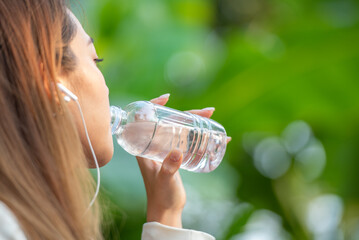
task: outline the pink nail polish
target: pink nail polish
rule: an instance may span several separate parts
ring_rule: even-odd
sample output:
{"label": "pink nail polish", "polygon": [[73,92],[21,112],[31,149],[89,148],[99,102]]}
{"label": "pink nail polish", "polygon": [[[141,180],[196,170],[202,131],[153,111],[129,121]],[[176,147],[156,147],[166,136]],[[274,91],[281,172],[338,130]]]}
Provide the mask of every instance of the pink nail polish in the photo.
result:
{"label": "pink nail polish", "polygon": [[177,150],[173,150],[172,152],[171,150],[170,159],[171,161],[176,162],[180,160],[182,154],[181,152]]}
{"label": "pink nail polish", "polygon": [[157,98],[169,98],[170,94],[168,93],[166,94],[164,94]]}

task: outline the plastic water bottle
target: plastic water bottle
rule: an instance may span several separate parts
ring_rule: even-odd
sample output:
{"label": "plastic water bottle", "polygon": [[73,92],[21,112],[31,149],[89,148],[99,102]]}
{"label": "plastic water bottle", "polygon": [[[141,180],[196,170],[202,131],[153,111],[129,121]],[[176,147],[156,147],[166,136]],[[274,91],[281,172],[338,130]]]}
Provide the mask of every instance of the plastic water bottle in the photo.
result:
{"label": "plastic water bottle", "polygon": [[182,169],[197,172],[209,172],[215,169],[220,163],[225,153],[227,142],[227,137],[226,132],[222,125],[210,119],[186,112],[180,111],[146,101],[138,101],[129,104],[122,109],[111,105],[111,122],[112,134],[116,136],[119,145],[130,154],[162,162],[171,150],[177,148],[181,150],[183,154]]}

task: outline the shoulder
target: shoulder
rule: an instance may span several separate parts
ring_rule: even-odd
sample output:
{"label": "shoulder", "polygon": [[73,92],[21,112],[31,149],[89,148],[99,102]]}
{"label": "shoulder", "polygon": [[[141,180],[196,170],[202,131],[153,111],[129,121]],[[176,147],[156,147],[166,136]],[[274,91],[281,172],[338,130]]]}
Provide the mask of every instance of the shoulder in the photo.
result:
{"label": "shoulder", "polygon": [[9,208],[2,202],[0,200],[0,239],[5,239],[22,240],[26,240],[26,238],[22,230],[21,229],[19,224],[16,218]]}

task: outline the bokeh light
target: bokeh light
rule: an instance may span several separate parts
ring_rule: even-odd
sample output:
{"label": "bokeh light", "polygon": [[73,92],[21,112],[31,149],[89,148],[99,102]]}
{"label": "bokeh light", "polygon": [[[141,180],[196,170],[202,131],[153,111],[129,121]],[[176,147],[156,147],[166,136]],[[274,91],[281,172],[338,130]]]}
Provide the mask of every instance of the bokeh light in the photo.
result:
{"label": "bokeh light", "polygon": [[282,224],[282,220],[280,216],[270,211],[266,210],[256,210],[250,217],[246,225],[245,224],[245,229],[243,233],[234,236],[229,240],[288,240],[292,237],[283,229]]}
{"label": "bokeh light", "polygon": [[283,131],[282,135],[284,142],[284,144],[288,152],[294,154],[301,150],[306,144],[310,141],[312,133],[310,126],[305,122],[303,121],[297,121],[288,125],[284,131]]}
{"label": "bokeh light", "polygon": [[257,169],[265,176],[274,179],[279,177],[283,175],[289,169],[291,161],[290,157],[279,138],[268,138],[261,141],[256,147],[254,153],[254,162]]}
{"label": "bokeh light", "polygon": [[[359,37],[359,3],[353,0],[323,0],[303,1],[281,0],[219,0],[215,1],[199,0],[150,1],[142,0],[127,1],[123,0],[80,0],[81,7],[73,7],[89,35],[94,38],[98,55],[105,59],[101,68],[110,91],[110,103],[122,107],[136,100],[149,100],[166,93],[172,94],[166,106],[181,110],[200,109],[206,107],[216,107],[212,118],[222,124],[231,138],[223,163],[212,173],[206,174],[181,173],[187,192],[187,202],[183,215],[183,227],[209,232],[219,240],[236,239],[263,239],[324,240],[359,239],[359,192],[354,183],[359,181],[357,171],[359,167],[359,103],[358,98],[359,80],[359,45],[355,42]],[[105,213],[112,217],[113,222],[104,228],[105,239],[119,239],[114,232],[118,231],[122,239],[140,239],[142,225],[146,220],[146,196],[140,173],[135,158],[119,148],[115,141],[115,153],[111,162],[101,170],[103,179],[101,197],[105,199]]]}
{"label": "bokeh light", "polygon": [[296,162],[295,163],[297,168],[298,168],[308,181],[314,180],[315,179],[321,175],[325,167],[326,163],[326,153],[324,148],[320,141],[313,139],[307,147],[306,147],[298,153],[295,157]]}
{"label": "bokeh light", "polygon": [[313,233],[315,240],[320,239],[342,239],[342,235],[338,229],[343,215],[343,203],[340,197],[333,195],[328,194],[317,197],[310,202],[308,206],[307,213],[307,226],[309,230]]}
{"label": "bokeh light", "polygon": [[202,80],[206,70],[206,66],[201,56],[192,52],[180,52],[171,57],[167,64],[166,71],[166,75],[173,84],[177,86],[188,86],[194,82]]}

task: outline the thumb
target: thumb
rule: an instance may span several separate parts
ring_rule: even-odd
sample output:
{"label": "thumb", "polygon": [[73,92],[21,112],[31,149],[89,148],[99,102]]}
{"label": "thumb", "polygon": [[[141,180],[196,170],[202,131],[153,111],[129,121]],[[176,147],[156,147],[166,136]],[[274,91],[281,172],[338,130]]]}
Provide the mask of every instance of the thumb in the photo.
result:
{"label": "thumb", "polygon": [[159,174],[167,176],[171,176],[175,174],[181,166],[183,155],[181,151],[177,149],[173,149],[167,156],[164,160]]}

